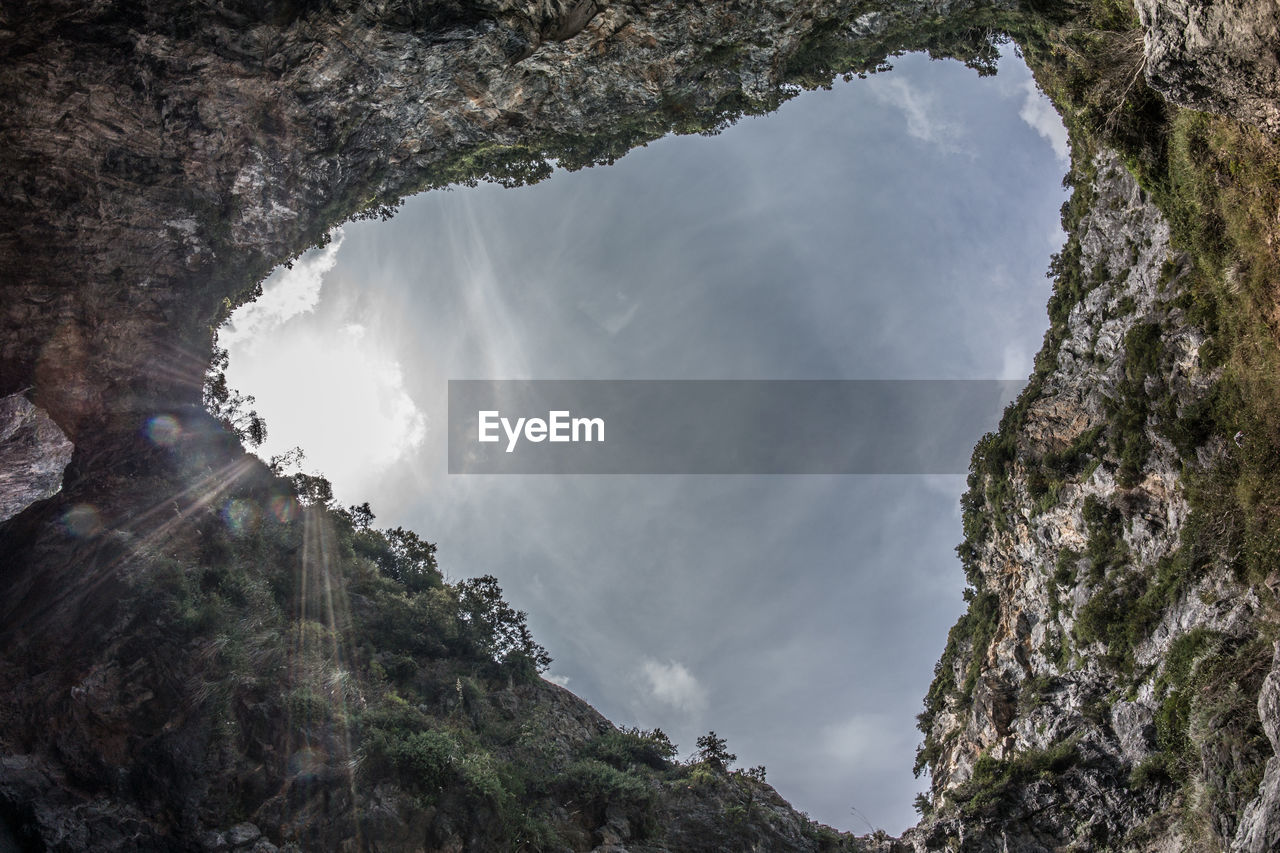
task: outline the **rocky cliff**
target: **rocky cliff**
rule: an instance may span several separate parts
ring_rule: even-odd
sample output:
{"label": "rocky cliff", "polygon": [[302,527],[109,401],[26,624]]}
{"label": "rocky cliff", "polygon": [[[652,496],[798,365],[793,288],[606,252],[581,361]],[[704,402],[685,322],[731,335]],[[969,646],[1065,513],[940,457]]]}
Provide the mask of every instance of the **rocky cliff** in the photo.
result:
{"label": "rocky cliff", "polygon": [[[1275,682],[1270,641],[1276,538],[1275,248],[1276,146],[1248,123],[1273,131],[1276,93],[1273,14],[1252,4],[1195,9],[1100,3],[1056,10],[955,2],[614,3],[594,0],[39,2],[0,5],[0,193],[0,395],[8,395],[4,433],[0,687],[0,845],[36,850],[317,849],[853,849],[859,846],[983,849],[1268,849],[1278,835]],[[378,531],[359,510],[329,507],[322,481],[282,479],[250,457],[200,405],[213,328],[264,276],[350,216],[388,216],[402,195],[458,181],[537,181],[552,168],[602,164],[665,132],[709,132],[842,74],[875,70],[896,50],[931,50],[988,71],[1001,33],[1012,34],[1073,129],[1075,190],[1046,343],[1029,390],[975,454],[961,555],[972,586],[970,611],[953,631],[921,719],[934,793],[921,825],[901,841],[841,837],[789,809],[756,774],[730,771],[711,751],[696,765],[676,765],[661,733],[617,731],[577,698],[536,678],[539,650],[491,582],[444,584],[429,546],[407,531]]]}
{"label": "rocky cliff", "polygon": [[[1052,336],[1041,356],[1042,372],[1002,433],[980,444],[967,503],[969,538],[961,550],[974,584],[974,607],[952,636],[922,720],[927,730],[922,758],[931,768],[937,813],[915,836],[924,850],[942,834],[961,838],[972,849],[1196,849],[1244,843],[1254,824],[1239,819],[1256,792],[1270,750],[1254,707],[1273,652],[1260,627],[1269,619],[1272,595],[1253,588],[1200,529],[1186,493],[1186,473],[1214,468],[1241,448],[1220,432],[1193,430],[1186,421],[1202,410],[1222,371],[1204,361],[1206,334],[1188,310],[1189,259],[1170,245],[1168,223],[1113,151],[1101,151],[1085,164],[1076,202],[1082,206],[1060,269],[1059,292],[1075,281],[1079,301],[1064,310],[1061,334]],[[1193,825],[1177,816],[1198,807],[1210,824]],[[1174,789],[1194,778],[1195,792]]]}
{"label": "rocky cliff", "polygon": [[[1029,36],[1032,66],[1063,112],[1072,135],[1074,195],[1062,213],[1069,241],[1050,266],[1055,280],[1048,333],[1027,391],[976,449],[964,504],[966,538],[958,550],[970,583],[968,612],[953,629],[919,721],[924,735],[917,770],[930,769],[933,789],[921,824],[901,839],[905,850],[1269,850],[1277,846],[1274,685],[1277,543],[1274,491],[1251,486],[1276,464],[1275,313],[1275,164],[1275,140],[1231,120],[1189,112],[1171,99],[1267,125],[1263,104],[1275,104],[1275,87],[1236,48],[1264,15],[1217,27],[1220,54],[1200,65],[1187,57],[1186,42],[1212,53],[1216,39],[1180,29],[1175,38],[1156,24],[1143,35],[1135,18],[1095,9],[1087,39],[1042,30]],[[1073,58],[1051,49],[1065,38],[1080,50]],[[1171,12],[1138,6],[1144,23]],[[1165,95],[1154,98],[1143,72]],[[1226,6],[1205,13],[1231,18]]]}

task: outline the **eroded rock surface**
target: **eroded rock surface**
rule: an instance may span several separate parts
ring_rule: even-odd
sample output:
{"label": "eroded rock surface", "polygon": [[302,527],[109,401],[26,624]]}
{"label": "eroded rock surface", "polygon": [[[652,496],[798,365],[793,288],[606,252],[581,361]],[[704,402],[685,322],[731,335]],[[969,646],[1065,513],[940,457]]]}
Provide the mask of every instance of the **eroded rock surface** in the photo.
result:
{"label": "eroded rock surface", "polygon": [[63,473],[71,458],[74,447],[50,416],[20,395],[11,395],[0,399],[0,522],[9,519],[34,503],[52,496],[61,489]]}
{"label": "eroded rock surface", "polygon": [[1136,0],[1135,5],[1145,29],[1145,72],[1152,85],[1174,103],[1199,110],[1232,116],[1275,134],[1280,132],[1280,4],[1273,0],[1229,0],[1205,4],[1190,0]]}
{"label": "eroded rock surface", "polygon": [[[1103,152],[1092,161],[1090,182],[1077,187],[1089,205],[1073,226],[1059,288],[1081,280],[1086,291],[1066,317],[1064,330],[1049,346],[1050,367],[1032,387],[1013,436],[1015,449],[1006,484],[985,480],[987,531],[971,535],[970,570],[990,604],[967,617],[982,625],[958,644],[937,678],[946,698],[929,712],[928,746],[936,814],[902,838],[910,850],[936,850],[956,842],[962,850],[1185,849],[1210,840],[1185,837],[1186,827],[1171,817],[1175,794],[1162,781],[1171,705],[1193,655],[1215,648],[1247,660],[1241,670],[1260,677],[1258,595],[1214,554],[1194,558],[1195,544],[1183,535],[1189,514],[1183,472],[1230,454],[1229,436],[1209,436],[1190,463],[1165,435],[1171,419],[1202,401],[1218,377],[1199,360],[1206,337],[1184,310],[1187,261],[1170,246],[1168,224],[1114,153]],[[1211,843],[1255,849],[1276,830],[1268,812],[1276,807],[1265,790],[1237,827],[1236,815],[1257,792],[1246,787],[1222,795]],[[1218,746],[1209,735],[1200,760],[1210,779],[1245,773],[1264,757],[1248,723]],[[1245,721],[1253,710],[1241,682],[1198,688],[1224,691],[1222,713]],[[1142,447],[1135,465],[1122,460],[1128,447]],[[1266,721],[1272,700],[1265,688],[1259,703]],[[1136,432],[1117,440],[1119,423]],[[1174,576],[1193,578],[1180,586],[1170,583]]]}

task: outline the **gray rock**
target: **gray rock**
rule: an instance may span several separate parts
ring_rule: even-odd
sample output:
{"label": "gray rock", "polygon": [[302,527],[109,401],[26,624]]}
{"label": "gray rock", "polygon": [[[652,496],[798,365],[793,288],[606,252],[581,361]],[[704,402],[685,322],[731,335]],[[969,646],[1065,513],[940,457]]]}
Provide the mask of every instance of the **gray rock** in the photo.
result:
{"label": "gray rock", "polygon": [[211,830],[207,830],[198,835],[197,840],[202,849],[210,853],[215,853],[229,849],[228,841],[223,833]]}
{"label": "gray rock", "polygon": [[255,841],[261,837],[261,832],[257,826],[251,823],[245,822],[232,826],[226,833],[226,838],[229,844],[233,847],[239,847],[247,845]]}
{"label": "gray rock", "polygon": [[[1274,756],[1268,760],[1258,795],[1245,809],[1231,847],[1232,853],[1266,853],[1280,848],[1280,757]],[[1280,643],[1276,643],[1271,670],[1264,681],[1258,700],[1259,717],[1274,752],[1280,756]]]}
{"label": "gray rock", "polygon": [[1143,703],[1121,701],[1114,704],[1111,713],[1111,724],[1119,740],[1121,751],[1126,761],[1135,765],[1150,755],[1155,744],[1156,730],[1153,721],[1154,715],[1152,709]]}
{"label": "gray rock", "polygon": [[[1094,849],[1103,838],[1117,842],[1141,826],[1159,843],[1176,850],[1176,827],[1156,826],[1165,807],[1155,790],[1130,791],[1128,774],[1156,749],[1155,715],[1159,704],[1153,684],[1174,643],[1194,630],[1248,637],[1258,605],[1256,595],[1236,585],[1227,570],[1214,570],[1186,594],[1168,604],[1132,649],[1139,678],[1115,670],[1104,642],[1080,642],[1075,632],[1077,621],[1107,581],[1156,576],[1160,562],[1180,548],[1180,532],[1190,510],[1184,491],[1181,459],[1150,418],[1142,427],[1151,448],[1134,484],[1121,486],[1118,460],[1103,440],[1090,451],[1100,464],[1063,479],[1054,502],[1036,504],[1028,479],[1039,458],[1112,421],[1111,402],[1123,385],[1128,335],[1142,324],[1158,326],[1162,353],[1171,368],[1163,377],[1174,407],[1180,409],[1205,395],[1217,376],[1201,366],[1198,354],[1205,337],[1176,302],[1186,282],[1168,273],[1167,260],[1175,258],[1167,222],[1114,152],[1101,151],[1092,163],[1095,179],[1086,189],[1092,202],[1073,229],[1090,287],[1068,314],[1055,359],[1015,439],[1019,450],[1009,478],[1014,518],[1005,530],[995,530],[976,545],[974,565],[999,600],[997,623],[970,696],[954,696],[934,718],[929,738],[941,755],[932,768],[934,803],[964,792],[981,755],[1003,761],[1068,742],[1083,760],[1070,769],[1039,775],[1000,793],[999,812],[978,820],[944,808],[902,838],[916,850],[934,849],[958,839],[962,849],[976,851]],[[1126,558],[1099,578],[1090,571],[1089,542],[1093,534],[1083,508],[1091,498],[1116,509]],[[954,684],[962,684],[975,651],[970,645],[953,661]]]}
{"label": "gray rock", "polygon": [[[120,459],[156,399],[198,406],[202,353],[169,371],[175,351],[188,352],[224,305],[347,216],[432,185],[475,177],[466,164],[485,151],[495,175],[517,181],[540,174],[524,155],[570,138],[583,163],[608,160],[670,128],[715,127],[725,104],[765,111],[797,90],[784,71],[819,40],[848,33],[846,50],[874,62],[897,48],[890,35],[939,26],[972,3],[939,0],[710,3],[606,3],[583,0],[252,4],[224,2],[30,0],[0,14],[0,84],[10,98],[0,120],[9,156],[1,159],[0,266],[9,276],[0,305],[0,365],[29,373],[6,378],[42,387],[41,405],[61,424],[100,426],[74,430],[86,459]],[[1133,695],[1105,668],[1099,644],[1084,644],[1068,664],[1055,653],[1098,588],[1082,570],[1048,607],[1055,560],[1089,539],[1081,508],[1090,496],[1126,506],[1127,573],[1147,572],[1174,548],[1187,511],[1176,453],[1152,430],[1152,452],[1136,487],[1120,488],[1112,466],[1100,466],[1044,508],[1031,499],[1025,469],[1012,478],[1014,519],[985,545],[978,570],[999,599],[998,625],[979,662],[980,701],[943,708],[932,733],[945,747],[934,776],[935,792],[951,791],[970,777],[978,755],[1008,757],[1072,737],[1090,762],[1086,768],[1018,786],[1009,812],[989,821],[926,822],[904,843],[935,849],[953,839],[965,850],[1086,849],[1103,834],[1114,840],[1161,812],[1162,803],[1124,787],[1126,768],[1143,752],[1155,699],[1149,679]],[[1077,228],[1083,269],[1104,279],[1071,311],[1055,369],[1017,439],[1022,450],[1051,450],[1107,420],[1105,401],[1121,375],[1125,336],[1138,321],[1160,320],[1164,349],[1174,355],[1173,403],[1191,401],[1210,382],[1197,361],[1204,335],[1176,311],[1177,282],[1161,291],[1169,228],[1115,156],[1099,157],[1095,204]],[[1137,0],[1148,33],[1141,49],[1151,84],[1180,103],[1221,111],[1277,131],[1276,0]],[[0,669],[17,703],[0,703],[8,736],[21,743],[36,725],[55,733],[61,761],[97,759],[104,728],[118,741],[155,736],[159,714],[135,714],[162,684],[171,706],[196,708],[170,672],[127,671],[94,655],[95,634],[60,665],[85,675],[67,692],[16,643]],[[27,805],[48,850],[164,849],[170,828],[116,800],[90,804],[57,797],[60,776],[0,763],[3,800]],[[52,420],[19,398],[0,417],[0,519],[56,492],[72,449]],[[1156,670],[1174,642],[1196,628],[1239,634],[1258,602],[1212,573],[1166,611],[1136,658]],[[305,849],[345,849],[354,792],[338,787],[257,819],[275,836],[290,821],[317,832]],[[366,812],[384,850],[421,850],[429,816],[403,792],[387,792]],[[727,803],[689,791],[668,816],[671,849],[714,849]],[[608,724],[567,691],[541,691],[548,742],[565,755]],[[1268,850],[1276,841],[1280,769],[1272,766],[1240,829],[1238,850]],[[763,849],[811,849],[810,824],[779,801],[754,804]],[[70,591],[45,578],[61,606],[23,608],[24,636],[59,637],[77,612]],[[253,823],[202,836],[209,849],[274,850]],[[1259,704],[1274,746],[1280,716],[1278,675]],[[1019,688],[1033,677],[1052,700],[1024,702]],[[635,826],[618,814],[605,828],[619,845]],[[950,665],[958,683],[976,653],[971,642]],[[712,60],[726,45],[737,51],[731,64]],[[137,631],[124,601],[119,623]],[[101,656],[115,655],[121,645],[102,642]]]}
{"label": "gray rock", "polygon": [[1280,133],[1280,61],[1276,52],[1280,42],[1280,4],[1273,0],[1219,0],[1210,4],[1193,0],[1136,0],[1135,5],[1146,32],[1144,41],[1145,71],[1149,83],[1175,104],[1231,116],[1256,125],[1271,134]]}
{"label": "gray rock", "polygon": [[71,458],[75,447],[49,415],[20,395],[11,395],[0,399],[0,522],[13,517],[34,503],[52,496],[61,489],[63,472]]}

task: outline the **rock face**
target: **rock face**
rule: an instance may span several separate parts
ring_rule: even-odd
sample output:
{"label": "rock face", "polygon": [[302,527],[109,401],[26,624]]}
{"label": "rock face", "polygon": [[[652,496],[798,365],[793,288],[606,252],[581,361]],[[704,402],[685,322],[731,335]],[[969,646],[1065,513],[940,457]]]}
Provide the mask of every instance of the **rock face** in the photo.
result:
{"label": "rock face", "polygon": [[1233,116],[1275,134],[1280,132],[1280,26],[1280,4],[1270,0],[1235,0],[1206,4],[1176,0],[1172,2],[1136,0],[1135,5],[1145,29],[1145,74],[1152,85],[1174,103],[1204,111]]}
{"label": "rock face", "polygon": [[[933,773],[932,813],[901,840],[840,838],[793,811],[762,783],[707,770],[683,776],[647,754],[653,739],[619,732],[567,691],[526,678],[465,638],[457,588],[395,586],[378,572],[396,553],[341,512],[299,507],[308,486],[276,479],[199,411],[212,327],[268,273],[351,216],[383,216],[402,194],[464,180],[534,181],[551,169],[604,163],[665,132],[710,131],[843,73],[874,69],[895,51],[926,48],[982,66],[991,59],[991,33],[1026,10],[964,2],[853,2],[617,3],[600,0],[307,0],[187,2],[37,0],[0,9],[0,292],[0,388],[5,401],[0,560],[0,841],[46,850],[486,850],[504,846],[589,850],[1168,849],[1206,845],[1269,850],[1278,838],[1277,663],[1258,638],[1260,599],[1213,554],[1196,552],[1184,477],[1232,454],[1229,435],[1174,441],[1172,427],[1197,410],[1214,380],[1165,220],[1111,151],[1081,154],[1069,245],[1057,262],[1062,294],[1038,374],[1001,435],[978,448],[962,553],[976,591],[972,611],[954,632],[927,703],[923,760]],[[1139,4],[1150,83],[1174,101],[1231,114],[1276,133],[1276,4]],[[1207,824],[1190,828],[1167,818],[1180,789],[1169,778],[1194,772]],[[74,441],[78,460],[56,493]],[[1207,649],[1234,670],[1206,667]]]}
{"label": "rock face", "polygon": [[[1108,451],[1106,434],[1125,383],[1159,384],[1177,408],[1185,408],[1204,395],[1214,377],[1198,363],[1205,337],[1178,306],[1181,263],[1171,252],[1168,225],[1114,154],[1104,151],[1090,163],[1091,180],[1076,191],[1090,202],[1070,234],[1067,252],[1078,248],[1077,270],[1091,277],[1087,292],[1069,311],[1062,335],[1048,345],[1053,365],[1024,396],[1025,415],[1014,434],[1017,448],[1002,505],[989,499],[984,511],[997,519],[969,557],[981,587],[993,598],[987,642],[969,637],[938,678],[955,689],[933,712],[927,742],[938,745],[931,766],[935,803],[979,801],[992,774],[977,772],[980,761],[996,767],[1028,755],[1055,756],[1053,779],[1024,784],[998,816],[977,808],[947,812],[904,837],[922,851],[950,836],[971,850],[1050,850],[1073,844],[1084,850],[1123,839],[1158,815],[1160,800],[1149,791],[1129,790],[1125,778],[1156,750],[1155,718],[1161,699],[1154,686],[1173,644],[1197,629],[1232,636],[1253,636],[1256,600],[1238,590],[1229,574],[1211,572],[1157,614],[1125,661],[1112,661],[1109,629],[1129,616],[1121,606],[1100,613],[1101,604],[1158,573],[1158,566],[1176,551],[1188,508],[1182,493],[1178,452],[1148,421],[1139,425],[1149,452],[1138,471],[1125,473]],[[1132,348],[1146,334],[1160,341],[1161,367],[1150,376],[1133,376]]]}
{"label": "rock face", "polygon": [[1266,634],[1271,593],[1242,581],[1235,554],[1219,548],[1221,517],[1195,519],[1187,495],[1188,477],[1199,477],[1202,503],[1214,480],[1203,473],[1229,463],[1247,437],[1183,431],[1212,394],[1220,372],[1201,361],[1209,338],[1188,313],[1191,262],[1171,245],[1167,221],[1114,153],[1103,149],[1076,171],[1076,194],[1067,209],[1068,243],[1053,265],[1058,275],[1050,332],[1030,386],[996,434],[978,445],[966,503],[966,542],[959,549],[975,591],[969,613],[953,631],[922,716],[926,736],[920,759],[932,774],[933,812],[901,840],[904,849],[1021,850],[1096,849],[1273,849],[1277,839],[1276,661]]}
{"label": "rock face", "polygon": [[1277,644],[1270,671],[1263,684],[1258,701],[1258,713],[1274,754],[1267,762],[1265,774],[1256,798],[1246,808],[1231,849],[1237,853],[1260,853],[1280,848],[1280,756],[1280,715],[1280,644]]}
{"label": "rock face", "polygon": [[20,395],[11,395],[0,399],[0,522],[9,519],[37,501],[50,497],[61,489],[63,472],[70,461],[74,449],[72,444],[47,414]]}
{"label": "rock face", "polygon": [[[871,69],[910,38],[929,39],[944,53],[948,16],[971,7],[969,2],[878,3],[874,21],[856,33],[841,27],[867,4],[832,0],[801,6],[779,0],[734,4],[618,3],[511,0],[271,2],[79,2],[46,0],[6,8],[0,21],[0,88],[9,100],[0,130],[4,208],[0,215],[0,269],[6,270],[0,374],[1,394],[32,384],[36,400],[78,443],[137,428],[159,401],[197,403],[211,326],[273,267],[326,238],[328,229],[353,215],[375,216],[403,196],[427,187],[487,178],[516,183],[549,175],[548,156],[567,168],[613,160],[631,147],[669,132],[710,130],[740,114],[771,109],[798,89],[794,81],[827,82],[837,71]],[[966,27],[950,38],[964,51]]]}

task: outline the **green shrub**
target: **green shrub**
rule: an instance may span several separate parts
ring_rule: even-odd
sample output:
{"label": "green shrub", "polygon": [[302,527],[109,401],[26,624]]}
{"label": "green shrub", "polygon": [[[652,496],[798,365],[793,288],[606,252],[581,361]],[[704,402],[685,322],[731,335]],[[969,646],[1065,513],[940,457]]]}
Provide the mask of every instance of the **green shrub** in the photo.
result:
{"label": "green shrub", "polygon": [[625,770],[634,765],[641,765],[657,770],[667,769],[677,753],[676,748],[661,729],[643,731],[637,728],[625,728],[620,730],[612,730],[596,737],[583,748],[584,757],[595,758],[619,770]]}
{"label": "green shrub", "polygon": [[647,806],[654,798],[654,790],[650,782],[639,776],[619,770],[597,759],[587,758],[572,763],[563,774],[562,783],[575,798],[582,802],[600,804],[614,803]]}
{"label": "green shrub", "polygon": [[322,695],[307,687],[300,687],[290,692],[286,699],[286,708],[294,725],[304,725],[309,723],[324,722],[329,720],[332,715],[332,709],[330,701]]}
{"label": "green shrub", "polygon": [[1171,759],[1166,753],[1154,753],[1133,767],[1128,777],[1127,784],[1130,789],[1137,790],[1149,787],[1170,784],[1174,778],[1174,774],[1171,769]]}
{"label": "green shrub", "polygon": [[461,757],[461,750],[458,743],[449,733],[435,730],[410,731],[377,727],[366,732],[363,742],[365,770],[373,776],[389,770],[406,789],[431,798],[454,781]]}
{"label": "green shrub", "polygon": [[1119,511],[1093,494],[1085,498],[1082,508],[1082,516],[1087,526],[1089,536],[1085,553],[1090,562],[1090,576],[1095,582],[1100,580],[1112,569],[1122,566],[1128,555],[1128,550],[1123,540],[1123,518]]}
{"label": "green shrub", "polygon": [[1074,740],[1065,740],[1043,750],[1027,750],[1006,759],[996,759],[984,753],[976,761],[971,778],[951,792],[950,797],[960,805],[963,813],[971,816],[995,807],[1012,792],[1036,780],[1052,781],[1080,762],[1080,755]]}

